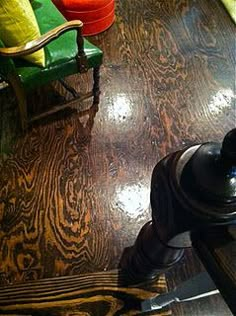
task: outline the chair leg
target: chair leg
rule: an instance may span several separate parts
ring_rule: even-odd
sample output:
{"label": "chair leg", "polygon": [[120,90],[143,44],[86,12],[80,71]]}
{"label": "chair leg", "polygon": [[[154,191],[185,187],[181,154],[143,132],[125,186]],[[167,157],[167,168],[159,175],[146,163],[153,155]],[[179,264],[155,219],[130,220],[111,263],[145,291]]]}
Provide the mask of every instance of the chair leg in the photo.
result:
{"label": "chair leg", "polygon": [[22,131],[24,132],[26,131],[28,126],[27,121],[27,106],[26,97],[21,95],[22,96],[17,97],[18,101],[18,105],[20,114],[21,124]]}
{"label": "chair leg", "polygon": [[18,78],[19,77],[14,77],[9,79],[10,83],[15,93],[17,99],[19,112],[20,116],[21,123],[21,127],[23,132],[27,130],[27,105],[26,96],[24,91]]}
{"label": "chair leg", "polygon": [[93,87],[93,102],[94,104],[98,104],[99,103],[100,89],[99,82],[100,84],[100,66],[96,67],[94,67],[93,72],[93,78],[94,82]]}

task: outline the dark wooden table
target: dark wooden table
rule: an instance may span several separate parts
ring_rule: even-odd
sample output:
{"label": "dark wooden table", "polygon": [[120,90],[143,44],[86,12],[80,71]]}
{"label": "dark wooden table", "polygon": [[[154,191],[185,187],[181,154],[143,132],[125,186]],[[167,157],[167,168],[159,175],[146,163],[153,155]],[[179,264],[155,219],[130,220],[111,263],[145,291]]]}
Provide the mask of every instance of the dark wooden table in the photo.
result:
{"label": "dark wooden table", "polygon": [[[235,126],[234,80],[235,52],[235,27],[220,1],[190,0],[126,0],[116,0],[116,23],[106,32],[92,39],[104,52],[104,64],[101,75],[101,100],[98,113],[95,108],[83,113],[66,112],[33,125],[27,135],[20,137],[14,117],[15,104],[10,91],[1,91],[0,106],[1,111],[0,120],[1,140],[15,142],[12,153],[0,159],[0,283],[4,285],[32,280],[97,272],[116,268],[125,247],[132,245],[141,227],[150,217],[149,198],[151,173],[158,160],[173,151],[196,142],[212,140],[221,140],[226,132]],[[218,297],[173,306],[173,315],[205,315],[226,316],[230,314],[222,298]],[[190,249],[180,265],[167,274],[169,288],[203,269],[197,258]],[[53,100],[58,103],[69,97],[58,83],[52,88],[48,87],[30,96],[30,110],[35,111],[40,107],[45,107]],[[90,82],[86,76],[67,79],[82,90]]]}

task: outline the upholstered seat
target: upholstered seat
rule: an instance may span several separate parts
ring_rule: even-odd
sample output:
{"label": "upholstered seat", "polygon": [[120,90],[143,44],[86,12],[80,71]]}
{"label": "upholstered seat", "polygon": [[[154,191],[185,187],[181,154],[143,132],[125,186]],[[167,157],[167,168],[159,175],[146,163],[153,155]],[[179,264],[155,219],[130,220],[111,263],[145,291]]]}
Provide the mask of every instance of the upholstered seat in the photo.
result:
{"label": "upholstered seat", "polygon": [[[78,67],[76,57],[78,53],[78,49],[76,41],[76,31],[69,31],[50,43],[45,47],[46,67],[42,68],[29,64],[28,62],[21,59],[16,60],[15,64],[16,66],[16,70],[21,80],[24,85],[25,89],[29,90],[42,84],[42,85],[53,80],[59,79],[78,71]],[[55,8],[51,1],[47,0],[39,0],[35,1],[32,1],[32,6],[38,22],[41,34],[44,34],[58,26],[63,24],[66,20],[58,10],[55,10]],[[102,51],[90,43],[86,40],[84,40],[84,49],[89,68],[92,68],[102,63]]]}
{"label": "upholstered seat", "polygon": [[[79,66],[78,53],[77,31],[73,30],[63,30],[64,33],[52,40],[44,47],[46,60],[46,65],[44,68],[36,66],[29,62],[19,58],[10,58],[0,50],[0,75],[13,86],[14,89],[19,100],[19,89],[21,90],[19,102],[23,102],[22,95],[24,95],[24,91],[27,91],[45,84],[53,80],[63,79],[66,76],[80,72]],[[33,0],[31,3],[42,35],[64,24],[66,20],[50,0]],[[83,65],[83,72],[91,68],[98,69],[102,62],[103,55],[101,50],[84,39],[82,39],[83,49],[85,55],[86,65]],[[4,45],[0,40],[0,47],[4,47]],[[12,73],[14,73],[14,80],[12,80]],[[94,87],[93,92],[98,89]],[[23,123],[21,127],[25,127]]]}
{"label": "upholstered seat", "polygon": [[[53,58],[47,50],[46,53],[46,67],[44,68],[36,67],[20,59],[15,62],[17,74],[18,74],[26,90],[30,90],[40,85],[42,85],[54,80],[60,79],[74,73],[78,72],[78,66],[77,62],[75,58],[77,51],[76,43],[74,34],[67,39],[68,46],[66,47],[71,47],[71,51],[75,52],[73,57],[66,55],[66,50],[62,49],[64,56],[62,54],[58,55],[53,55]],[[85,54],[87,58],[89,68],[93,68],[102,63],[102,52],[95,46],[86,40],[84,40],[84,48]],[[58,50],[60,46],[58,42]]]}

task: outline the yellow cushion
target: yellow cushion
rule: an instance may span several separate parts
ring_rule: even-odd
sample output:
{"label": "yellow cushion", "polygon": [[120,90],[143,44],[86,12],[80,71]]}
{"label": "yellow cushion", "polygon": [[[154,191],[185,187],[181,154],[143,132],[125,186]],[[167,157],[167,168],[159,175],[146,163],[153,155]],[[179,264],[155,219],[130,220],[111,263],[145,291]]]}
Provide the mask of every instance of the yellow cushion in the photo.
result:
{"label": "yellow cushion", "polygon": [[235,24],[236,22],[236,0],[222,0],[222,1],[231,17],[233,20]]}
{"label": "yellow cushion", "polygon": [[[40,33],[38,25],[32,8],[29,0],[0,0],[0,38],[4,43],[7,47],[19,46],[25,44],[30,41],[39,37]],[[25,59],[39,66],[45,66],[45,57],[44,50],[40,48],[40,50],[32,54],[22,57]]]}

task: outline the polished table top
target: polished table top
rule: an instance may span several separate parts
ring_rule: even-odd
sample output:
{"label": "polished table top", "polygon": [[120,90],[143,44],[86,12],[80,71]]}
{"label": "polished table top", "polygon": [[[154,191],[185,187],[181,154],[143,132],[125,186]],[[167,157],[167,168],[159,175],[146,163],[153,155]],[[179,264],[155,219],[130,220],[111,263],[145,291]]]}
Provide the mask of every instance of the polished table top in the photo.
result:
{"label": "polished table top", "polygon": [[[81,115],[67,112],[34,125],[27,135],[19,136],[14,118],[14,101],[11,93],[0,99],[1,104],[6,110],[0,119],[4,141],[14,138],[11,132],[16,130],[17,140],[13,152],[0,162],[0,279],[2,284],[21,282],[28,280],[108,270],[116,268],[124,248],[132,245],[140,228],[150,217],[149,198],[151,173],[157,161],[168,153],[187,145],[210,140],[221,140],[226,132],[235,126],[234,66],[235,62],[234,40],[235,27],[219,0],[173,0],[169,1],[145,0],[116,0],[116,23],[107,31],[92,40],[104,51],[104,65],[101,72],[101,100],[98,112],[92,110]],[[199,303],[183,304],[173,307],[173,315],[231,315],[220,296],[203,300]],[[182,264],[167,275],[170,288],[202,269],[195,255],[189,250]],[[46,105],[47,100],[63,101],[60,93],[68,97],[57,83],[54,90],[48,88],[31,96],[32,111]],[[82,83],[81,77],[69,78],[75,87],[86,88],[86,74]],[[5,117],[12,117],[11,127]]]}

